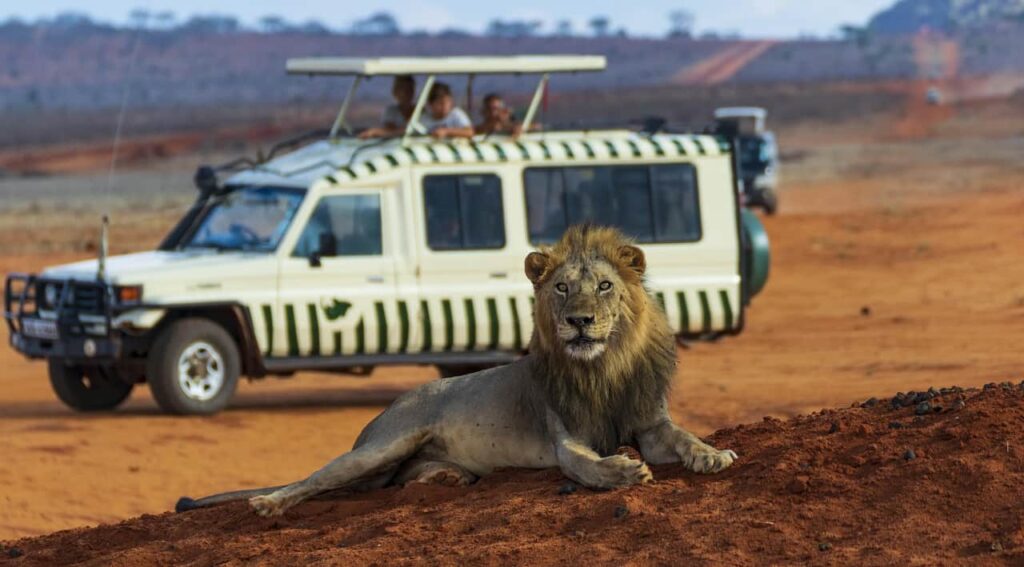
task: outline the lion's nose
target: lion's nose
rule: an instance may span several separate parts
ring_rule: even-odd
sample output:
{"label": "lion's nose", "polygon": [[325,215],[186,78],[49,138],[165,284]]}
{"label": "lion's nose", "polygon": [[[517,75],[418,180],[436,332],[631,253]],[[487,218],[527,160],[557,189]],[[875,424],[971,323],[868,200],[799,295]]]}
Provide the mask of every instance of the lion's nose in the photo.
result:
{"label": "lion's nose", "polygon": [[567,323],[579,329],[581,329],[590,325],[594,322],[594,316],[570,316],[566,318]]}

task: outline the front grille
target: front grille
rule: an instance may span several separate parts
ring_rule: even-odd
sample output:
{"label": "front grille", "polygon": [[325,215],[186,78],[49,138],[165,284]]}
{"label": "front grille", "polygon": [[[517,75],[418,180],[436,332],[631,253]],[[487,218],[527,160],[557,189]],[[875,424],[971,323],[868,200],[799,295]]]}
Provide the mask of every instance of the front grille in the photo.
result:
{"label": "front grille", "polygon": [[95,313],[102,313],[103,299],[104,290],[100,287],[90,286],[85,287],[81,286],[75,286],[71,304],[75,310],[82,312]]}
{"label": "front grille", "polygon": [[[50,295],[56,297],[58,303],[64,298],[64,310],[78,313],[95,314],[104,314],[104,305],[105,287],[98,283],[73,281],[69,282],[49,280],[36,280],[36,304],[42,309],[49,310],[57,310],[57,304],[48,302],[46,290],[51,286],[54,290]],[[65,288],[69,284],[71,287],[65,299]]]}

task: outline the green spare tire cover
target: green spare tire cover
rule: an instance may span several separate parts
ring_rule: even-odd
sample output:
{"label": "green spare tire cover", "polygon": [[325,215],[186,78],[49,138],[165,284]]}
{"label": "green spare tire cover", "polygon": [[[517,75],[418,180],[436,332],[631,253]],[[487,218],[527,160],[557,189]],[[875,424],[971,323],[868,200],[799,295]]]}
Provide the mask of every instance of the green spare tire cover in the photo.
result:
{"label": "green spare tire cover", "polygon": [[747,235],[750,246],[747,273],[743,275],[748,278],[748,286],[750,297],[757,295],[764,287],[768,279],[770,268],[770,244],[768,236],[761,221],[753,212],[745,208],[741,212],[741,220],[743,228]]}

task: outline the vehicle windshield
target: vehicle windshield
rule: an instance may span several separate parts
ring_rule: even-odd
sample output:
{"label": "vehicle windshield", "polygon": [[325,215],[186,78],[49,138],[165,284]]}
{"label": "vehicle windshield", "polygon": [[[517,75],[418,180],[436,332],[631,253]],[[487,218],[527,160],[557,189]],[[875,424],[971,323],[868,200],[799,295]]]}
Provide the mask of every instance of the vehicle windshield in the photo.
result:
{"label": "vehicle windshield", "polygon": [[260,187],[245,187],[232,190],[224,196],[217,198],[198,223],[192,234],[183,244],[182,248],[211,248],[219,250],[236,250],[266,252],[274,251],[291,222],[304,196],[303,190],[290,188]]}

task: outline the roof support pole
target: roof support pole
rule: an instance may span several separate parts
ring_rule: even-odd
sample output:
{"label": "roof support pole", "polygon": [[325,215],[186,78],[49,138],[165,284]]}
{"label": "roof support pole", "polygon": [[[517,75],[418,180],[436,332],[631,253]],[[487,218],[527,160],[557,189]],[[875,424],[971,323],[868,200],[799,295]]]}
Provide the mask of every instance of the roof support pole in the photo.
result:
{"label": "roof support pole", "polygon": [[541,77],[532,100],[522,124],[522,132],[530,132],[530,127],[534,118],[539,105],[544,95],[549,79],[549,73],[544,73]]}
{"label": "roof support pole", "polygon": [[403,136],[403,143],[414,132],[424,133],[419,125],[419,121],[426,103],[435,81],[435,75],[429,75],[424,84],[413,112],[406,126],[405,132]]}
{"label": "roof support pole", "polygon": [[345,117],[348,108],[362,79],[362,75],[356,75],[354,80],[349,89],[330,131],[329,139],[335,139],[339,130],[343,127],[349,129],[345,121]]}

